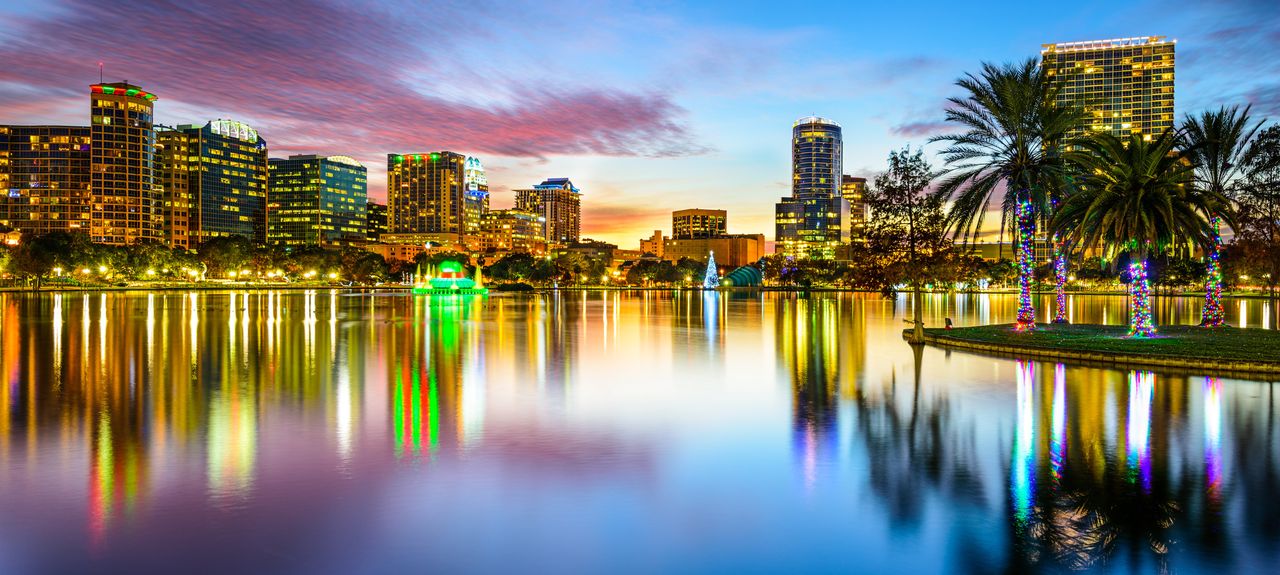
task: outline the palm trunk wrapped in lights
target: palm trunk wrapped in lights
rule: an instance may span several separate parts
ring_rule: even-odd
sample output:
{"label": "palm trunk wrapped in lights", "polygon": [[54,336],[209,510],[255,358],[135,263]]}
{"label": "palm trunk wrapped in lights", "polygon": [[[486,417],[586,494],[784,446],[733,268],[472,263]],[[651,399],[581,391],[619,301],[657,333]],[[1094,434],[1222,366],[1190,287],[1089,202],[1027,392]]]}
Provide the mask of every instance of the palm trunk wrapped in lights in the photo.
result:
{"label": "palm trunk wrapped in lights", "polygon": [[1213,231],[1213,244],[1212,249],[1208,256],[1205,299],[1200,326],[1216,327],[1225,325],[1225,313],[1221,299],[1222,281],[1222,276],[1220,264],[1220,255],[1222,242],[1220,232],[1220,219],[1215,215],[1211,220]]}
{"label": "palm trunk wrapped in lights", "polygon": [[1063,324],[1070,323],[1067,314],[1067,300],[1065,292],[1065,285],[1067,281],[1067,258],[1060,238],[1056,234],[1053,241],[1054,251],[1055,293],[1055,312],[1054,323]]}
{"label": "palm trunk wrapped in lights", "polygon": [[1019,331],[1028,331],[1035,328],[1035,315],[1031,292],[1031,284],[1034,278],[1034,245],[1035,229],[1034,208],[1028,200],[1019,200],[1016,214],[1017,228],[1019,287],[1020,288],[1019,303],[1015,328]]}
{"label": "palm trunk wrapped in lights", "polygon": [[1146,261],[1144,257],[1133,262],[1129,265],[1130,285],[1130,325],[1129,336],[1134,337],[1152,337],[1157,333],[1152,316],[1149,279]]}

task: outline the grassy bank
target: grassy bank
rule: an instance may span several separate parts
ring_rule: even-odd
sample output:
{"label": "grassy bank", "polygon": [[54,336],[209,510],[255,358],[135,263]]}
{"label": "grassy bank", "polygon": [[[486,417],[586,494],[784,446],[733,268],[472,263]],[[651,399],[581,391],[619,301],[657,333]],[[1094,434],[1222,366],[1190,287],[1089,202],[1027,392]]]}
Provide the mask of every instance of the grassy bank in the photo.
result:
{"label": "grassy bank", "polygon": [[1046,358],[1075,359],[1114,364],[1124,364],[1270,374],[1280,373],[1280,331],[1256,329],[1224,328],[1202,328],[1194,326],[1160,326],[1158,336],[1148,339],[1128,338],[1126,326],[1100,325],[1066,325],[1040,324],[1034,332],[1018,334],[1010,324],[956,328],[951,330],[934,328],[926,330],[926,343],[991,352]]}

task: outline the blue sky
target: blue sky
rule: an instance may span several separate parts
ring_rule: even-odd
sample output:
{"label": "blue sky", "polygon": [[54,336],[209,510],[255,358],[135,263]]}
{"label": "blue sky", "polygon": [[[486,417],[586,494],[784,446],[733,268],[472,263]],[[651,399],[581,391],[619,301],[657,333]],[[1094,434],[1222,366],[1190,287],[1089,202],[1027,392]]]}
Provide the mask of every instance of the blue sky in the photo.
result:
{"label": "blue sky", "polygon": [[958,76],[986,61],[1008,61],[1037,56],[1041,43],[1155,35],[1177,39],[1177,106],[1179,115],[1222,104],[1253,103],[1256,111],[1280,118],[1280,2],[1239,0],[1227,2],[883,3],[827,2],[393,2],[346,4],[327,0],[122,2],[60,0],[48,3],[0,2],[0,57],[11,64],[0,69],[0,123],[87,123],[85,91],[103,60],[109,79],[126,79],[158,94],[157,119],[167,125],[235,118],[259,128],[276,156],[298,153],[350,154],[370,167],[370,196],[385,197],[385,154],[447,149],[478,156],[489,170],[495,208],[511,204],[510,190],[556,176],[570,176],[584,191],[584,234],[630,247],[654,229],[670,229],[670,210],[702,206],[728,209],[730,232],[773,234],[772,203],[788,192],[789,130],[794,119],[813,113],[839,121],[845,128],[847,173],[872,177],[890,149],[921,143],[940,130],[944,102]]}

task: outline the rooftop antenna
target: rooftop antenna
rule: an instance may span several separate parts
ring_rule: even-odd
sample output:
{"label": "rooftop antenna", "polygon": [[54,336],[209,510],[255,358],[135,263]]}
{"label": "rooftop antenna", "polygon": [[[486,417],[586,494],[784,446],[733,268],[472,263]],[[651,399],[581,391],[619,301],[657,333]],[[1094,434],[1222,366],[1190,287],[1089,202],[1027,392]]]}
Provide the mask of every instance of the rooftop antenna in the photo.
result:
{"label": "rooftop antenna", "polygon": [[98,83],[102,84],[103,82],[103,62],[98,62],[98,63],[100,75],[100,82]]}

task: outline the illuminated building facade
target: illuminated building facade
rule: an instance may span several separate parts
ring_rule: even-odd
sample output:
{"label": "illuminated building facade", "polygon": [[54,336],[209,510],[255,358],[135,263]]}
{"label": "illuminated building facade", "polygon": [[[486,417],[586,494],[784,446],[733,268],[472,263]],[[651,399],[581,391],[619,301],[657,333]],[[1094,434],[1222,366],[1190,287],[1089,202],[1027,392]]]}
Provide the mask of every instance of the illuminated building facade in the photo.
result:
{"label": "illuminated building facade", "polygon": [[864,197],[867,189],[867,182],[865,178],[843,175],[841,186],[841,195],[849,206],[849,238],[854,239],[861,239],[865,236],[866,216],[867,211]]}
{"label": "illuminated building facade", "polygon": [[468,157],[464,164],[464,181],[465,185],[463,209],[464,219],[464,238],[473,238],[480,234],[484,215],[489,211],[489,192],[487,178],[483,167],[479,159],[474,157]]}
{"label": "illuminated building facade", "polygon": [[727,231],[727,212],[723,210],[697,209],[686,209],[672,212],[672,219],[673,239],[688,239],[707,238],[725,235]]}
{"label": "illuminated building facade", "polygon": [[20,231],[41,234],[58,231],[88,233],[90,228],[91,184],[90,170],[91,154],[91,136],[89,127],[57,126],[0,126],[0,224]]}
{"label": "illuminated building facade", "polygon": [[267,242],[291,245],[334,245],[345,241],[364,240],[366,236],[367,184],[367,170],[361,163],[346,156],[295,155],[285,159],[272,157],[269,161],[269,193],[267,224]]}
{"label": "illuminated building facade", "polygon": [[1104,131],[1125,139],[1136,132],[1148,140],[1174,126],[1174,102],[1175,42],[1160,36],[1049,44],[1042,45],[1042,64],[1050,75],[1062,84],[1057,102],[1067,105],[1083,105],[1085,112],[1084,124],[1072,132],[1073,136]]}
{"label": "illuminated building facade", "polygon": [[379,241],[382,235],[388,232],[388,218],[387,205],[369,201],[366,206],[366,239],[370,241]]}
{"label": "illuminated building facade", "polygon": [[190,154],[191,135],[186,132],[170,130],[160,126],[156,133],[157,178],[162,189],[162,209],[161,234],[165,244],[173,248],[192,249],[198,247],[191,234],[193,210],[191,191],[191,177],[199,171],[199,158]]}
{"label": "illuminated building facade", "polygon": [[156,141],[153,123],[153,106],[156,96],[128,83],[107,83],[91,85],[91,184],[92,202],[90,234],[93,241],[116,245],[132,244],[141,241],[161,239],[162,193],[156,177],[155,152]]}
{"label": "illuminated building facade", "polygon": [[680,239],[674,238],[665,240],[662,258],[669,261],[676,262],[683,258],[689,258],[698,261],[706,261],[713,251],[718,265],[731,268],[755,263],[766,254],[765,238],[764,234],[735,234],[733,235],[722,235],[711,238]]}
{"label": "illuminated building facade", "polygon": [[[267,236],[267,190],[268,178],[267,145],[256,130],[240,122],[229,120],[214,120],[202,126],[184,125],[173,128],[162,128],[157,134],[165,158],[175,158],[185,154],[187,162],[167,159],[161,164],[175,173],[162,175],[161,180],[174,185],[174,180],[186,179],[187,202],[189,206],[187,240],[191,247],[217,237],[238,235],[246,237],[258,244],[266,243]],[[182,203],[176,190],[165,194],[166,204],[177,214],[182,210],[173,205]],[[170,238],[181,237],[175,232]]]}
{"label": "illuminated building facade", "polygon": [[480,237],[480,249],[487,251],[508,252],[518,252],[536,254],[545,254],[547,243],[543,236],[545,223],[542,217],[535,213],[513,209],[488,211],[484,214]]}
{"label": "illuminated building facade", "polygon": [[792,257],[833,258],[841,244],[848,240],[849,203],[841,196],[843,147],[841,127],[834,121],[817,117],[807,117],[799,120],[793,125],[792,146],[792,194],[775,205],[775,239],[777,252]]}
{"label": "illuminated building facade", "polygon": [[642,254],[651,254],[661,259],[665,252],[665,243],[667,239],[661,230],[654,230],[653,235],[649,238],[642,238],[640,241],[640,250]]}
{"label": "illuminated building facade", "polygon": [[543,217],[545,221],[544,236],[548,243],[564,245],[579,242],[581,230],[581,193],[568,178],[550,178],[528,189],[516,190],[515,209],[535,213]]}
{"label": "illuminated building facade", "polygon": [[468,205],[468,184],[466,174],[466,156],[452,152],[443,151],[423,154],[388,154],[388,231],[392,234],[446,234],[460,242],[466,234]]}

